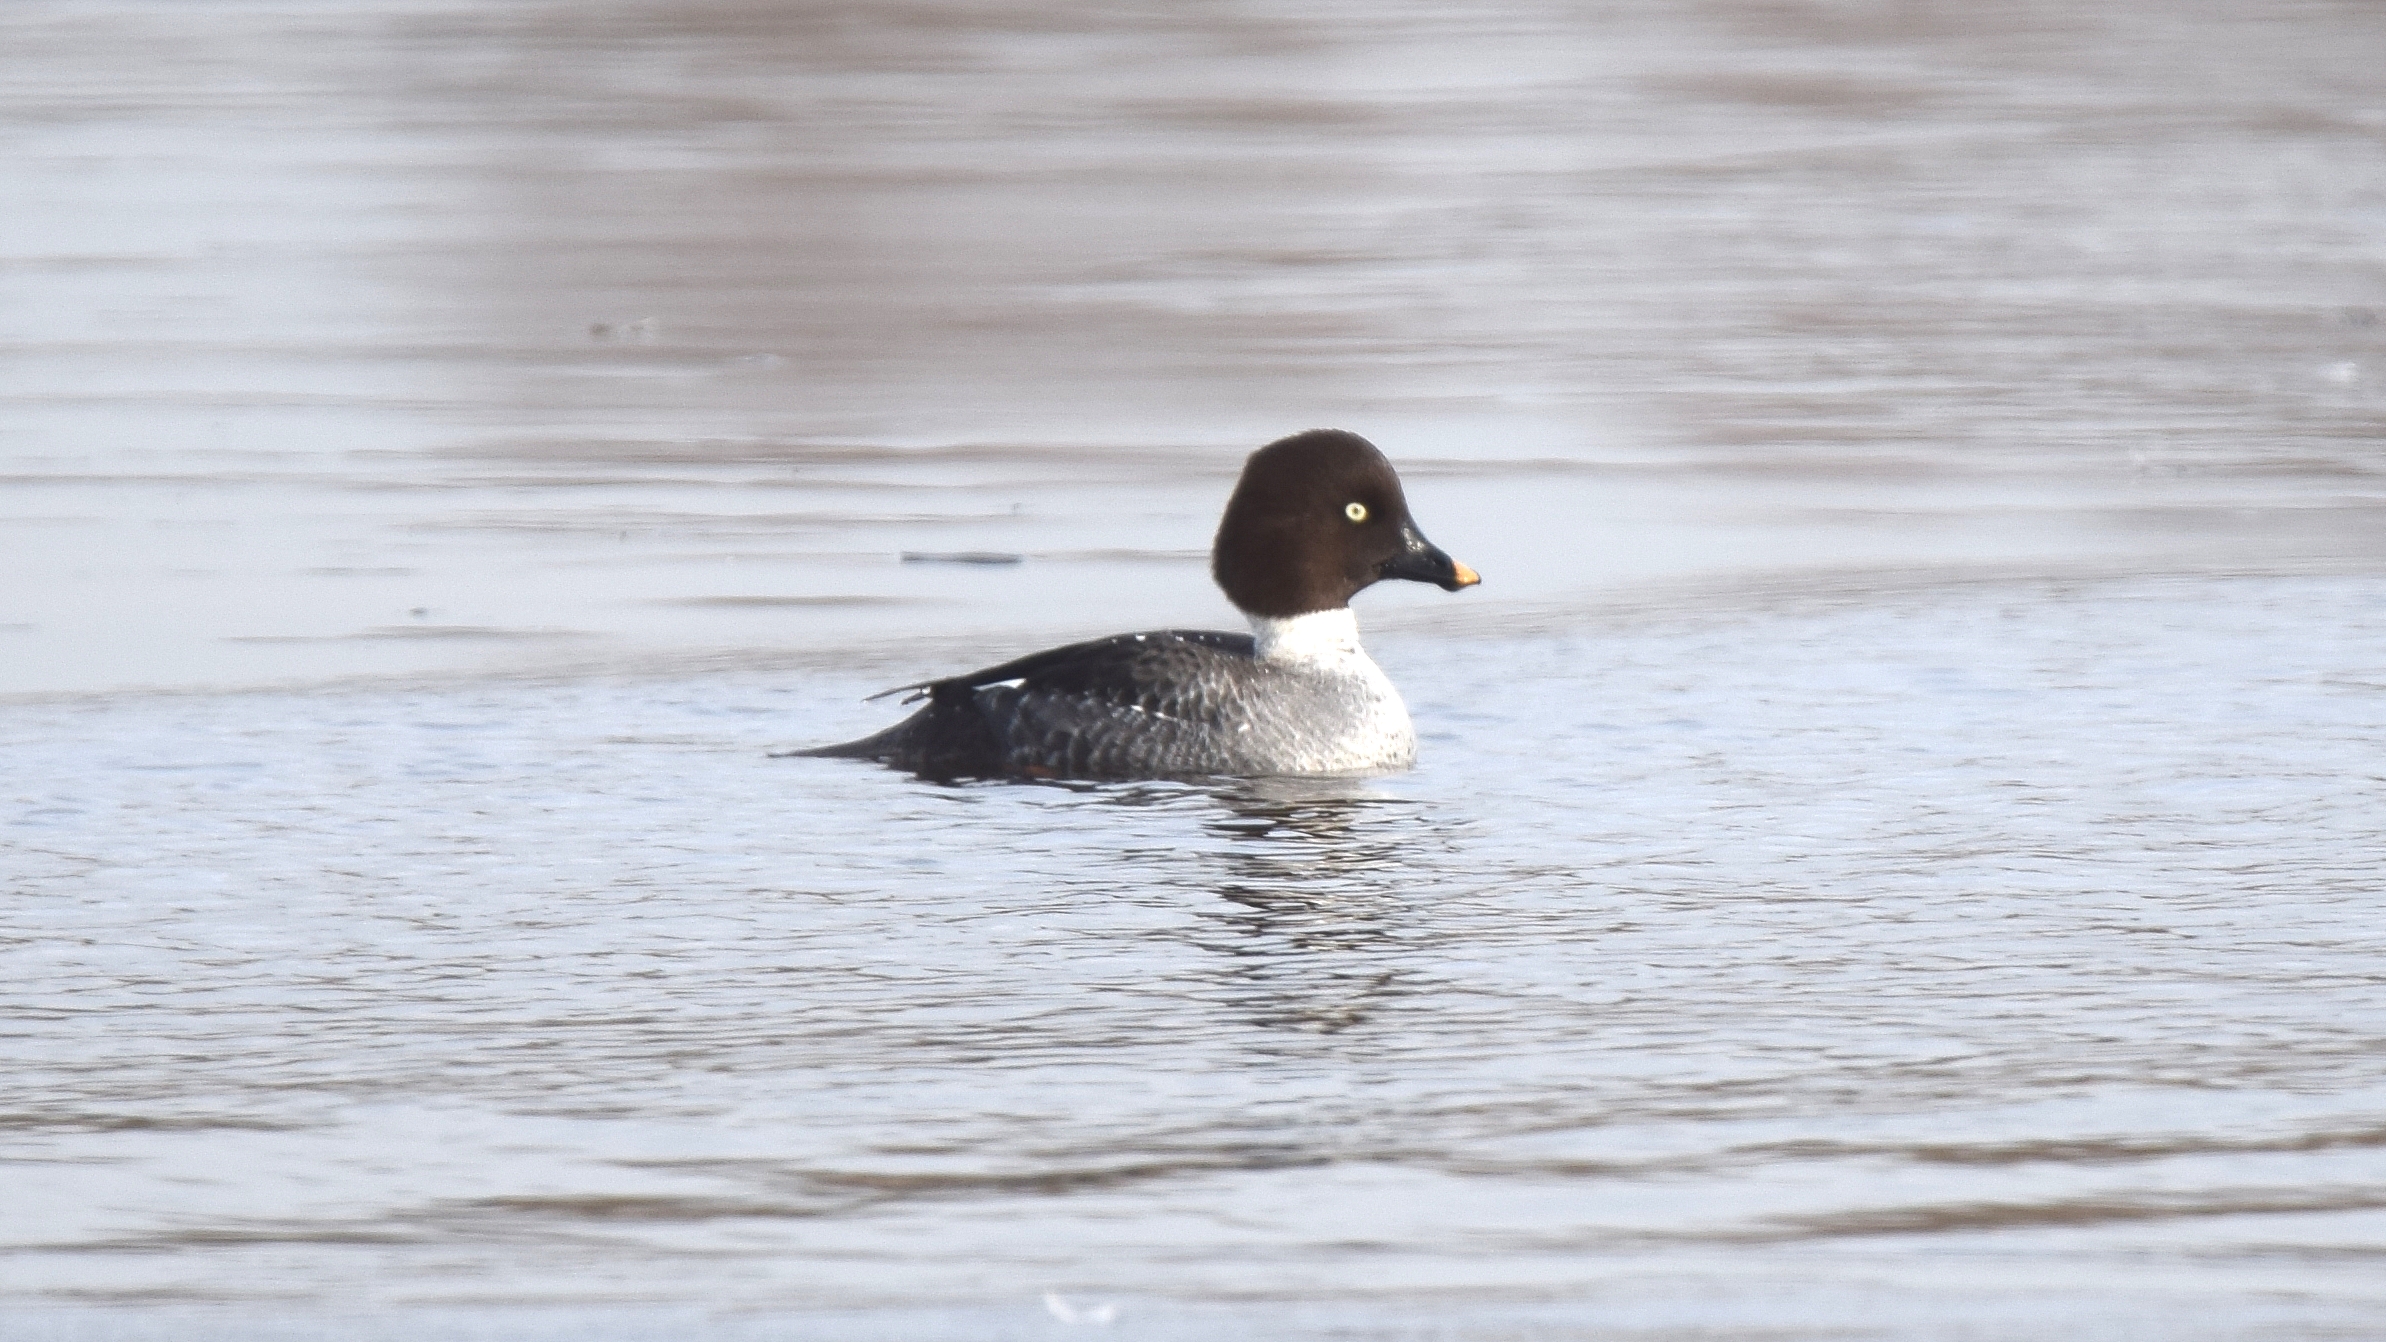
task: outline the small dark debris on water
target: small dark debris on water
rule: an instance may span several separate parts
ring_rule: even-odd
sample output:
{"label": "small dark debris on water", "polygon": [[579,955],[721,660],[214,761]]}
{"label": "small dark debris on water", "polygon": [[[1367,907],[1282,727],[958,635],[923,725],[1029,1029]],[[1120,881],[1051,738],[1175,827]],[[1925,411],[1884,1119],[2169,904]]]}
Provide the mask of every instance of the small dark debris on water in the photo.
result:
{"label": "small dark debris on water", "polygon": [[901,563],[935,563],[989,565],[1010,565],[1024,562],[1024,556],[1017,553],[985,551],[931,552],[903,551],[901,555]]}

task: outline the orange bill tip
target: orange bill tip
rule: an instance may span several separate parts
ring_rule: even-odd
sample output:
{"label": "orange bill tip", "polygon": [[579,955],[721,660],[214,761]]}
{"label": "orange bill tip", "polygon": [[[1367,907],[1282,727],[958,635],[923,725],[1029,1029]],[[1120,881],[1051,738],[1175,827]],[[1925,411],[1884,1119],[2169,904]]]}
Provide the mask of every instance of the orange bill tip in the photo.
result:
{"label": "orange bill tip", "polygon": [[1453,572],[1458,587],[1462,588],[1479,584],[1481,580],[1479,573],[1463,563],[1453,561]]}

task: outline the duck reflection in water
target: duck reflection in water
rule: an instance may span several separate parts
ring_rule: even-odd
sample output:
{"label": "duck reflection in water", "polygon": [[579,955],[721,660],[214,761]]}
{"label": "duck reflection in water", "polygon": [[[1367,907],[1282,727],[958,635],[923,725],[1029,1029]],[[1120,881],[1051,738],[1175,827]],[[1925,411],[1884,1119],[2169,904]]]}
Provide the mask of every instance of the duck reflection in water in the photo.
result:
{"label": "duck reflection in water", "polygon": [[1209,793],[1221,812],[1203,826],[1221,842],[1204,849],[1202,871],[1222,902],[1202,907],[1192,941],[1221,957],[1220,986],[1240,1015],[1262,1028],[1331,1035],[1359,1028],[1399,999],[1423,990],[1406,942],[1412,901],[1406,887],[1417,842],[1431,842],[1439,827],[1422,803],[1375,789],[1362,780],[1269,778],[1222,783]]}

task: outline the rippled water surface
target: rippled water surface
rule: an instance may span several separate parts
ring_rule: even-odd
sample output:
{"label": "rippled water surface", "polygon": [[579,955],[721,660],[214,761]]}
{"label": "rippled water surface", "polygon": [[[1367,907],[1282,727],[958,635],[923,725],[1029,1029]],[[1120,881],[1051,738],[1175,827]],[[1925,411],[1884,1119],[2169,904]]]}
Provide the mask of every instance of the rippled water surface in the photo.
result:
{"label": "rippled water surface", "polygon": [[[1466,1336],[1735,1318],[1796,1334],[1886,1307],[1927,1335],[1959,1336],[1943,1309],[2024,1334],[2039,1309],[2229,1337],[2257,1323],[2375,1321],[2386,1308],[2386,978],[2375,833],[2386,799],[2386,584],[2310,579],[2009,590],[1502,639],[1386,641],[1428,738],[1414,774],[1365,784],[927,787],[866,765],[768,758],[768,748],[851,729],[859,680],[763,675],[56,704],[13,720],[12,845],[43,893],[11,921],[11,1288],[31,1295],[295,1302],[309,1310],[431,1302],[697,1302],[719,1311],[973,1303],[966,1325],[1036,1334],[1047,1290],[1172,1336],[1235,1300],[1344,1301],[1330,1327],[1400,1333],[1364,1302],[1419,1291]],[[1451,1304],[1573,1298],[1537,1323]]]}
{"label": "rippled water surface", "polygon": [[[2386,15],[2373,5],[1696,3],[1155,7],[986,3],[24,3],[0,13],[0,1008],[0,1336],[67,1339],[2013,1338],[2337,1338],[2386,1336],[2386,486]],[[889,721],[867,692],[1084,634],[1231,622],[1200,561],[1241,454],[1319,423],[1364,431],[1395,457],[1427,533],[1488,577],[1477,591],[1370,591],[1360,615],[1424,738],[1417,771],[1367,782],[936,787],[853,763],[771,757]]]}

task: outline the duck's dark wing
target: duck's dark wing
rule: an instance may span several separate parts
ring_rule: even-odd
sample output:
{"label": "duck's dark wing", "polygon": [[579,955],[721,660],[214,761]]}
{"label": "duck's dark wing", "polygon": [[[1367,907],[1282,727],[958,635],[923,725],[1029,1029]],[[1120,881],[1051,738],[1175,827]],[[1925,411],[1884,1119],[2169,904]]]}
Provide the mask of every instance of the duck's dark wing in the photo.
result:
{"label": "duck's dark wing", "polygon": [[968,674],[899,688],[926,691],[932,696],[1014,682],[1036,693],[1080,696],[1157,708],[1173,694],[1202,682],[1222,654],[1247,661],[1255,654],[1251,635],[1198,630],[1172,630],[1118,635],[1047,650]]}
{"label": "duck's dark wing", "polygon": [[970,673],[903,687],[930,701],[908,719],[868,738],[797,754],[877,760],[933,777],[1043,776],[1112,777],[1204,772],[1226,697],[1255,654],[1251,636],[1215,631],[1171,630],[1121,635],[1051,649]]}

